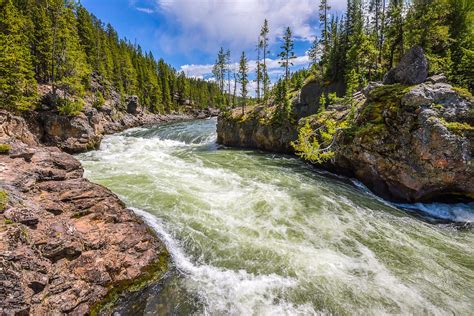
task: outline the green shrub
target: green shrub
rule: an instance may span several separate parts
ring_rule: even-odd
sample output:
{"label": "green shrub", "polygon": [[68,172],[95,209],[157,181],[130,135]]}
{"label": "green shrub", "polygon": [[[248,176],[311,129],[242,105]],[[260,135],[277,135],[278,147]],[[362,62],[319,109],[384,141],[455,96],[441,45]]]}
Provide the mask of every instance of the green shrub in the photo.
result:
{"label": "green shrub", "polygon": [[7,205],[9,200],[7,192],[3,190],[0,190],[0,211],[6,210],[5,209]]}
{"label": "green shrub", "polygon": [[97,109],[100,109],[105,103],[105,99],[102,93],[98,91],[96,94],[94,104],[93,102],[93,107]]}
{"label": "green shrub", "polygon": [[7,154],[9,153],[11,149],[11,145],[7,144],[0,144],[0,154]]}
{"label": "green shrub", "polygon": [[70,117],[79,115],[83,108],[83,102],[81,101],[73,101],[66,99],[60,99],[57,104],[57,108],[59,112],[59,114],[64,116],[68,116]]}

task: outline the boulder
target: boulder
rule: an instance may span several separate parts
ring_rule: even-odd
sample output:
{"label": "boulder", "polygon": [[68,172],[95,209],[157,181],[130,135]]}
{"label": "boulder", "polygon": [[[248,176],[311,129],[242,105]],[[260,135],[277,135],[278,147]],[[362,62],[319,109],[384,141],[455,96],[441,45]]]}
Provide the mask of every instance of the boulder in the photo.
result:
{"label": "boulder", "polygon": [[130,95],[132,96],[127,96],[126,100],[127,108],[127,112],[131,114],[137,114],[141,112],[141,108],[139,102],[139,97],[135,95]]}
{"label": "boulder", "polygon": [[436,74],[438,75],[434,75],[428,78],[427,79],[426,81],[433,84],[440,83],[448,83],[448,81],[445,75],[443,74]]}
{"label": "boulder", "polygon": [[62,116],[54,112],[42,112],[39,116],[39,120],[43,128],[43,142],[47,144],[56,146],[70,153],[77,153],[96,148],[100,145],[102,135],[96,133],[90,122],[88,117],[83,113],[71,118],[71,117]]}
{"label": "boulder", "polygon": [[414,46],[404,55],[397,66],[386,73],[383,79],[383,84],[391,84],[400,83],[406,85],[412,85],[419,84],[425,81],[427,77],[428,73],[428,62],[424,54],[423,49],[419,46]]}
{"label": "boulder", "polygon": [[335,157],[330,166],[332,170],[343,171],[358,178],[373,191],[384,198],[395,201],[418,202],[441,200],[446,201],[460,199],[471,200],[474,195],[474,170],[471,165],[474,140],[474,127],[466,123],[473,115],[474,103],[463,97],[451,86],[443,83],[431,84],[424,83],[411,88],[402,87],[384,86],[374,89],[369,95],[369,101],[361,107],[354,123],[358,127],[350,132],[342,133],[335,146]]}

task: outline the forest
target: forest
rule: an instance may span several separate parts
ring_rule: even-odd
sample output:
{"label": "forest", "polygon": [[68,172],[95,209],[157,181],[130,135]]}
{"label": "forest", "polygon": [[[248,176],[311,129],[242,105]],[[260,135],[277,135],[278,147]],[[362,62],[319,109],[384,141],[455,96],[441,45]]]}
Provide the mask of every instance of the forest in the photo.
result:
{"label": "forest", "polygon": [[91,74],[98,76],[107,87],[104,92],[97,91],[93,97],[95,106],[101,106],[112,90],[117,91],[123,99],[126,95],[138,95],[143,107],[154,113],[168,113],[179,110],[186,104],[204,107],[221,105],[224,99],[216,84],[199,79],[187,78],[184,73],[175,70],[162,59],[156,60],[151,52],[144,52],[139,45],[126,39],[121,39],[110,24],[105,25],[76,1],[68,0],[0,0],[0,99],[1,107],[16,112],[34,109],[38,103],[37,84],[47,84],[52,86],[54,96],[53,101],[61,113],[69,114],[79,112],[83,105],[85,96],[92,93],[90,87]]}
{"label": "forest", "polygon": [[[288,107],[288,93],[292,90],[298,90],[309,76],[317,80],[331,92],[337,92],[338,97],[350,97],[365,86],[371,81],[381,81],[385,73],[397,64],[407,50],[416,45],[421,46],[428,59],[430,73],[444,73],[451,83],[474,91],[474,31],[473,24],[474,2],[469,0],[414,0],[410,1],[396,0],[347,0],[347,11],[341,15],[330,14],[331,7],[330,1],[322,0],[319,5],[319,36],[315,38],[308,53],[311,63],[309,68],[291,73],[292,59],[296,58],[293,47],[295,43],[289,26],[281,38],[280,64],[284,69],[284,75],[273,86],[269,78],[266,62],[268,57],[269,31],[268,20],[264,21],[257,44],[256,91],[256,102],[268,103],[269,98],[276,104],[284,104]],[[248,73],[247,61],[243,52],[238,73],[232,73],[232,66],[228,63],[230,52],[220,48],[213,73],[220,87],[225,92],[225,78],[235,78],[240,84],[242,97],[247,95]],[[231,93],[230,84],[227,92]]]}

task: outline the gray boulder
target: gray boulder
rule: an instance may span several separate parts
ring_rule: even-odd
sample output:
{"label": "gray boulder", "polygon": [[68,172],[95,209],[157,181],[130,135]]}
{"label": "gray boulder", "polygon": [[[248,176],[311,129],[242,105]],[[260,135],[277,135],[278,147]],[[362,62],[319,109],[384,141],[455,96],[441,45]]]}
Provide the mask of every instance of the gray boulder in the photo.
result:
{"label": "gray boulder", "polygon": [[392,84],[399,83],[407,85],[412,85],[419,84],[425,81],[428,75],[428,62],[424,54],[423,49],[419,46],[414,46],[404,55],[398,65],[385,74],[383,81],[384,84]]}
{"label": "gray boulder", "polygon": [[141,112],[138,96],[134,95],[130,95],[132,96],[127,96],[126,100],[127,108],[127,112],[131,114],[136,114],[140,112]]}

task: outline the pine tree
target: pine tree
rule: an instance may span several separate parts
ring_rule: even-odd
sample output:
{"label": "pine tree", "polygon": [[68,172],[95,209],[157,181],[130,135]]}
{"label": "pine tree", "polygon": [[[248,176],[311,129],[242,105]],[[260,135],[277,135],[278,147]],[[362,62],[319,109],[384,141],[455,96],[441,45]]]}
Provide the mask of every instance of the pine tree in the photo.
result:
{"label": "pine tree", "polygon": [[164,110],[166,113],[170,113],[172,109],[172,105],[171,94],[169,83],[169,77],[168,68],[163,59],[158,60],[158,70],[160,78],[161,87],[162,95],[162,102],[164,106]]}
{"label": "pine tree", "polygon": [[221,92],[224,92],[225,71],[226,67],[226,54],[223,48],[224,47],[221,47],[218,53],[215,64],[212,71],[217,83],[218,83]]}
{"label": "pine tree", "polygon": [[326,59],[326,57],[329,47],[329,25],[328,12],[331,8],[328,4],[328,0],[320,0],[319,13],[319,17],[321,29],[321,40],[323,44],[323,59]]}
{"label": "pine tree", "polygon": [[242,108],[242,115],[246,114],[245,113],[245,109],[247,98],[248,91],[247,87],[248,83],[248,61],[244,51],[243,51],[240,59],[239,66],[238,80],[241,86]]}
{"label": "pine tree", "polygon": [[389,6],[387,12],[385,31],[385,42],[388,47],[388,65],[387,70],[393,67],[395,62],[399,60],[403,56],[404,50],[404,30],[403,7],[403,0],[390,0]]}
{"label": "pine tree", "polygon": [[260,57],[262,45],[263,43],[260,37],[259,37],[257,46],[256,50],[257,50],[256,72],[256,80],[257,84],[256,91],[257,102],[260,102],[260,98],[261,86],[260,86],[262,79],[262,70],[261,55]]}
{"label": "pine tree", "polygon": [[1,106],[13,111],[19,111],[33,109],[33,101],[36,95],[36,83],[34,79],[33,68],[29,50],[26,46],[27,37],[24,28],[26,23],[25,19],[13,4],[11,0],[5,0],[0,5],[0,102]]}
{"label": "pine tree", "polygon": [[292,37],[292,35],[290,27],[287,27],[287,28],[283,37],[283,45],[281,46],[282,52],[279,54],[280,58],[280,66],[284,68],[285,70],[285,81],[288,81],[290,73],[290,66],[292,66],[293,65],[292,60],[296,58],[295,54],[294,53],[294,45]]}
{"label": "pine tree", "polygon": [[269,43],[269,28],[267,19],[265,19],[260,34],[260,47],[263,53],[263,61],[261,67],[262,78],[263,90],[263,96],[265,102],[267,100],[270,86],[270,81],[266,62],[267,56],[269,53],[268,49]]}

